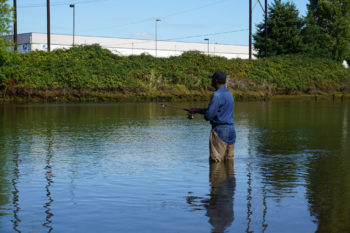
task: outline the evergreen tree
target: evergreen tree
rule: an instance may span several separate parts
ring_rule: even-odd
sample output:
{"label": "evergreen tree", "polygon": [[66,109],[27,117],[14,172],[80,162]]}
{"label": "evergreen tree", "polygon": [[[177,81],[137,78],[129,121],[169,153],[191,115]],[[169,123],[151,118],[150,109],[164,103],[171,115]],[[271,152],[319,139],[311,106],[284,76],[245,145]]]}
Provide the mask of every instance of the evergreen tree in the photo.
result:
{"label": "evergreen tree", "polygon": [[331,56],[334,60],[342,61],[345,59],[349,59],[350,51],[349,47],[350,45],[350,0],[309,0],[307,20],[305,29],[303,33],[308,52],[316,51],[316,55],[325,56]]}
{"label": "evergreen tree", "polygon": [[[303,20],[299,16],[299,12],[296,8],[295,4],[289,1],[284,3],[280,0],[275,0],[272,4],[268,6],[268,10],[267,29],[268,33],[267,54],[269,56],[281,55],[286,54],[292,54],[299,53],[303,51],[303,45],[301,33],[301,29],[303,26]],[[257,57],[265,57],[265,21],[257,25],[257,31],[254,36],[254,46],[257,51]]]}
{"label": "evergreen tree", "polygon": [[329,48],[327,47],[328,41],[327,35],[323,29],[318,25],[315,17],[312,11],[309,11],[307,15],[304,19],[305,26],[302,30],[303,41],[305,46],[305,53],[312,56],[317,57],[328,57],[328,58],[332,57],[332,55]]}

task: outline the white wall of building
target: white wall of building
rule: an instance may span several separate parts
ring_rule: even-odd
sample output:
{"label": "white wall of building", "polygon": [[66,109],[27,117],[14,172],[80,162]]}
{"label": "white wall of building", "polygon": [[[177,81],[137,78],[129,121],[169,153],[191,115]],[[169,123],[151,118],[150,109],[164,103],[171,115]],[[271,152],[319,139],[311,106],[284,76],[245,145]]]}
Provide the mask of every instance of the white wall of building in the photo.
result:
{"label": "white wall of building", "polygon": [[[145,40],[127,39],[102,37],[82,36],[75,36],[75,45],[84,45],[99,44],[104,48],[111,50],[113,53],[127,56],[130,55],[138,55],[145,53],[154,56],[156,55],[155,46],[155,40]],[[162,57],[177,56],[186,51],[196,50],[206,54],[208,53],[208,43],[193,43],[170,41],[157,41],[157,56]],[[47,51],[47,35],[40,33],[25,33],[18,35],[18,51],[23,53],[38,50]],[[249,47],[247,46],[224,45],[220,44],[209,44],[209,54],[212,55],[225,57],[230,59],[234,58],[249,59]],[[65,35],[51,34],[51,50],[62,48],[66,48],[67,49],[71,47],[73,43],[73,36],[69,35]],[[11,35],[8,39],[12,39]]]}

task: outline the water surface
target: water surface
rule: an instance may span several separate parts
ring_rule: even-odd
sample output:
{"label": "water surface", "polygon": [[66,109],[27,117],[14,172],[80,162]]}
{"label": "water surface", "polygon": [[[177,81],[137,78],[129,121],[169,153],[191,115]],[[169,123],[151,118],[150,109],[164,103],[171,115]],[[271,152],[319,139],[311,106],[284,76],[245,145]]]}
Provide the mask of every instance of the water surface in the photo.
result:
{"label": "water surface", "polygon": [[[326,102],[275,101],[235,103],[235,117],[237,136],[234,164],[225,163],[211,164],[208,160],[208,141],[210,126],[199,115],[193,120],[188,120],[183,112],[173,109],[162,109],[161,105],[151,104],[71,105],[30,105],[0,106],[0,232],[173,232],[350,232],[350,102]],[[185,108],[192,104],[179,104]],[[196,103],[201,107],[207,103]]]}

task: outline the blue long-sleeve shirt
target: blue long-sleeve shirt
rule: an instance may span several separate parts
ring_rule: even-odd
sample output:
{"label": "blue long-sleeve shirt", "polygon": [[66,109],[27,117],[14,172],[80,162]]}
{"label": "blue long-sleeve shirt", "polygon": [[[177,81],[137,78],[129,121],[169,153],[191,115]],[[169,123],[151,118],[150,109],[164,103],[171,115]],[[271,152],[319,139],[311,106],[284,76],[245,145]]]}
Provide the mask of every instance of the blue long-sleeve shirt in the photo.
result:
{"label": "blue long-sleeve shirt", "polygon": [[212,96],[208,108],[204,109],[200,109],[200,113],[204,114],[204,118],[211,123],[212,127],[218,135],[220,139],[224,141],[229,144],[234,144],[236,139],[236,134],[234,126],[233,112],[234,108],[234,100],[231,94],[225,86],[221,86],[220,88],[216,90]]}

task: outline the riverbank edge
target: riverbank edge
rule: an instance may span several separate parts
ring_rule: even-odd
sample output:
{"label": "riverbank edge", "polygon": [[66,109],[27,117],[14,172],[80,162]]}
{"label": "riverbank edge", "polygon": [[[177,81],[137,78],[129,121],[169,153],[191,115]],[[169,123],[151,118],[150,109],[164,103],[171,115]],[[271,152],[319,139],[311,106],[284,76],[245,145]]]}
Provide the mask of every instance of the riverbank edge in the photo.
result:
{"label": "riverbank edge", "polygon": [[[0,103],[97,103],[130,102],[185,102],[208,101],[213,93],[212,91],[177,91],[171,90],[167,91],[137,92],[133,92],[110,90],[92,90],[84,89],[80,90],[60,89],[56,90],[38,89],[33,89],[15,88],[17,89],[5,90],[7,89],[0,90]],[[324,99],[333,100],[350,100],[350,92],[326,92],[304,93],[285,93],[283,92],[275,93],[260,91],[230,90],[236,101],[256,101],[279,100],[297,99],[298,100],[320,100]]]}

